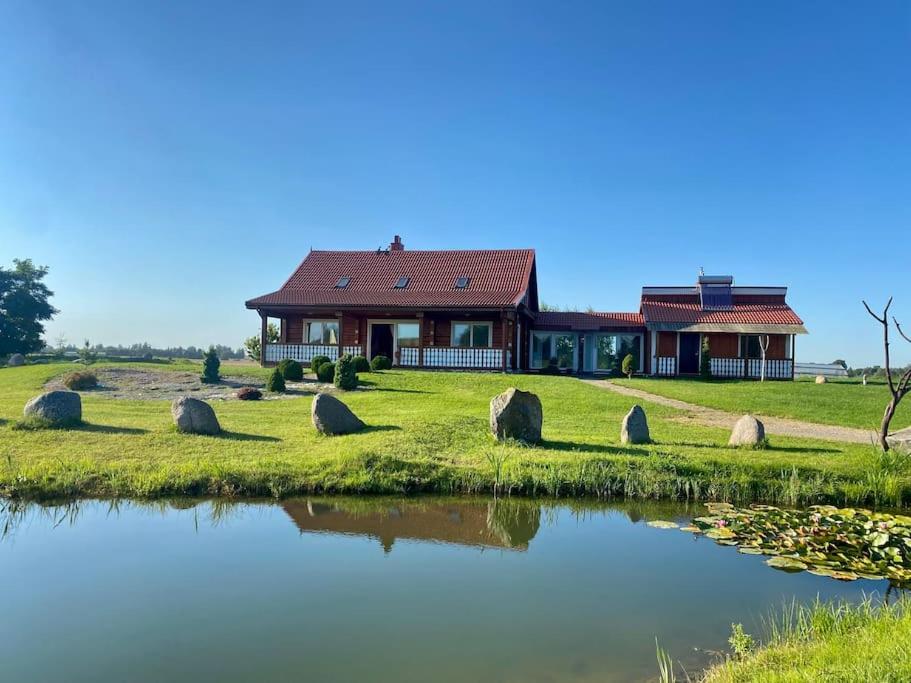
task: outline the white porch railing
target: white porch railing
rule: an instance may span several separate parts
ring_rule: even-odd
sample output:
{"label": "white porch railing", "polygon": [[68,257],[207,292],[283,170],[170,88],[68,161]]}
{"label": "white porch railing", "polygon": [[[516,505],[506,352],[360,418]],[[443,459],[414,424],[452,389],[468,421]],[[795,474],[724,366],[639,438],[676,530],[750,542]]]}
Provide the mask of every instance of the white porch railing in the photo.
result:
{"label": "white porch railing", "polygon": [[[710,364],[713,377],[724,378],[748,378],[755,379],[761,377],[762,367],[762,359],[748,359],[745,364],[745,358],[712,358]],[[766,379],[792,379],[792,361],[788,359],[766,359]]]}
{"label": "white porch railing", "polygon": [[[314,357],[322,355],[328,357],[333,361],[337,360],[339,347],[335,345],[299,344],[267,344],[265,355],[266,362],[276,362],[286,359],[292,359],[302,363],[309,363]],[[361,346],[345,346],[341,348],[344,354],[361,355],[363,351]]]}
{"label": "white porch railing", "polygon": [[[423,347],[423,367],[436,368],[461,368],[502,370],[503,353],[502,349],[485,348],[430,347]],[[399,349],[399,364],[404,367],[419,367],[420,349],[413,347],[404,347]],[[512,355],[507,350],[506,361],[509,368]]]}
{"label": "white porch railing", "polygon": [[656,361],[655,374],[662,376],[672,376],[676,375],[676,357],[656,357],[655,360]]}

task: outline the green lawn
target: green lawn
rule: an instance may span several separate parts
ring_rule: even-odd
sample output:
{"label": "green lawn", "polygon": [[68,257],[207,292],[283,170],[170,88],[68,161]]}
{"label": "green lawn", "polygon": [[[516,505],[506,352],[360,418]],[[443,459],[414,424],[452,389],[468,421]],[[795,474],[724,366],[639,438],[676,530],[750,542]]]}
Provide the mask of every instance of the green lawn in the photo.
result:
{"label": "green lawn", "polygon": [[739,660],[732,660],[709,671],[703,683],[855,683],[859,682],[904,683],[911,680],[911,610],[906,599],[890,606],[876,606],[870,601],[855,607],[823,604],[807,607],[795,607],[778,619],[769,644]]}
{"label": "green lawn", "polygon": [[[717,380],[708,382],[696,379],[662,379],[635,378],[611,380],[616,383],[671,398],[730,412],[793,418],[818,423],[878,430],[889,395],[885,382],[870,382],[866,387],[858,380],[836,380],[818,386],[813,379],[800,379],[792,382],[778,381]],[[911,425],[911,401],[901,404],[892,424],[893,430]]]}
{"label": "green lawn", "polygon": [[[251,402],[212,402],[227,434],[217,437],[182,435],[173,429],[167,401],[112,400],[88,393],[83,395],[85,426],[76,430],[13,430],[27,399],[40,392],[46,380],[73,368],[67,364],[0,369],[0,493],[30,497],[87,495],[152,497],[178,494],[282,496],[310,492],[385,493],[417,492],[468,493],[500,491],[528,495],[584,495],[711,499],[797,503],[815,501],[849,502],[872,501],[893,505],[911,499],[911,469],[903,458],[883,458],[872,447],[773,437],[768,450],[749,451],[726,448],[727,431],[686,424],[674,410],[646,403],[655,445],[626,447],[619,445],[619,423],[633,401],[567,377],[401,371],[366,374],[367,388],[339,395],[371,427],[367,432],[339,437],[321,437],[310,424],[310,399]],[[511,385],[539,394],[544,406],[544,443],[537,448],[495,443],[488,431],[488,400]],[[150,370],[197,370],[198,364],[146,365]],[[230,372],[264,376],[267,371],[248,365]]]}

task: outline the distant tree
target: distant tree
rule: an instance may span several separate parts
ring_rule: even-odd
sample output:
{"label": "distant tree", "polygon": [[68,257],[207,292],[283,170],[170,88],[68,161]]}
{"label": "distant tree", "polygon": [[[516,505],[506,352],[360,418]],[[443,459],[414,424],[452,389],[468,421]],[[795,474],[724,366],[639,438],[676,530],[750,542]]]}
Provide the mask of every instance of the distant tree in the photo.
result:
{"label": "distant tree", "polygon": [[842,359],[837,359],[832,362],[833,365],[839,365],[845,369],[846,370],[848,370],[848,365],[846,361]]}
{"label": "distant tree", "polygon": [[[911,390],[911,366],[904,370],[896,382],[893,376],[890,361],[890,346],[889,337],[890,325],[888,317],[888,312],[892,302],[892,297],[889,298],[881,317],[876,315],[864,300],[863,304],[867,311],[883,327],[884,359],[884,367],[887,383],[891,396],[890,400],[885,409],[881,425],[879,437],[881,446],[883,451],[888,451],[890,447],[888,440],[890,423],[900,402]],[[911,343],[911,338],[904,333],[894,315],[892,320],[900,336],[906,341]]]}
{"label": "distant tree", "polygon": [[632,378],[634,370],[635,357],[631,354],[628,354],[623,358],[621,367],[623,374],[627,375],[628,378]]}
{"label": "distant tree", "polygon": [[707,336],[703,335],[700,362],[700,375],[702,379],[707,380],[711,379],[712,375],[711,366],[711,357],[709,340]]}
{"label": "distant tree", "polygon": [[35,266],[30,259],[21,260],[13,259],[13,269],[0,268],[0,357],[16,353],[29,353],[41,350],[44,346],[41,337],[44,332],[43,322],[49,320],[58,312],[48,301],[53,294],[43,282],[48,271],[47,267]]}
{"label": "distant tree", "polygon": [[210,346],[208,350],[204,355],[203,362],[203,373],[200,379],[205,383],[217,383],[221,381],[220,372],[220,361],[218,353],[214,346]]}
{"label": "distant tree", "polygon": [[91,345],[89,340],[85,339],[84,346],[77,351],[81,363],[86,366],[96,362],[98,355]]}
{"label": "distant tree", "polygon": [[[246,355],[251,359],[257,361],[261,361],[261,340],[259,335],[249,337],[245,340],[244,345]],[[280,332],[278,327],[273,323],[268,323],[267,328],[267,343],[277,343],[280,338]]]}

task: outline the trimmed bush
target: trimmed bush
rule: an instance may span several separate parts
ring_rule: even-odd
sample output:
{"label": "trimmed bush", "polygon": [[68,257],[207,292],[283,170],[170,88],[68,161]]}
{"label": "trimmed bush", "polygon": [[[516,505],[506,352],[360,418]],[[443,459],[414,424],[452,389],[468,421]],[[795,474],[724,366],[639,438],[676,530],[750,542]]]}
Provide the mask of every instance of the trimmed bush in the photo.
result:
{"label": "trimmed bush", "polygon": [[220,360],[217,352],[215,348],[210,346],[207,352],[205,352],[203,359],[203,373],[200,380],[204,383],[216,383],[220,382]]}
{"label": "trimmed bush", "polygon": [[335,366],[334,381],[335,386],[343,390],[349,391],[355,389],[358,383],[356,369],[354,359],[350,354],[344,354],[338,361]]}
{"label": "trimmed bush", "polygon": [[710,346],[708,337],[704,335],[702,342],[699,373],[701,378],[705,380],[712,379]]}
{"label": "trimmed bush", "polygon": [[392,368],[392,363],[391,359],[387,356],[383,355],[376,355],[371,362],[371,367],[373,371],[377,371],[388,370]]}
{"label": "trimmed bush", "polygon": [[277,367],[281,372],[285,380],[295,381],[299,381],[303,379],[303,367],[298,361],[291,359],[284,359],[278,363]]}
{"label": "trimmed bush", "polygon": [[62,381],[67,388],[74,391],[92,389],[98,387],[98,381],[96,376],[93,372],[85,371],[78,371],[67,374]]}
{"label": "trimmed bush", "polygon": [[322,355],[317,355],[319,356],[314,356],[310,363],[310,367],[313,373],[318,376],[319,366],[332,360],[328,356]]}
{"label": "trimmed bush", "polygon": [[280,370],[276,367],[267,380],[266,387],[267,391],[280,393],[284,392],[286,388],[284,378]]}
{"label": "trimmed bush", "polygon": [[317,376],[320,382],[329,383],[334,382],[335,376],[336,364],[331,362],[320,363],[317,372]]}
{"label": "trimmed bush", "polygon": [[356,373],[367,373],[371,371],[370,363],[367,358],[361,355],[357,355],[353,357],[354,364]]}
{"label": "trimmed bush", "polygon": [[260,390],[253,387],[242,387],[237,391],[235,395],[237,399],[245,401],[251,401],[260,400],[262,397],[262,393]]}
{"label": "trimmed bush", "polygon": [[623,358],[622,365],[622,372],[630,378],[631,378],[634,372],[634,367],[635,359],[632,354],[628,354]]}

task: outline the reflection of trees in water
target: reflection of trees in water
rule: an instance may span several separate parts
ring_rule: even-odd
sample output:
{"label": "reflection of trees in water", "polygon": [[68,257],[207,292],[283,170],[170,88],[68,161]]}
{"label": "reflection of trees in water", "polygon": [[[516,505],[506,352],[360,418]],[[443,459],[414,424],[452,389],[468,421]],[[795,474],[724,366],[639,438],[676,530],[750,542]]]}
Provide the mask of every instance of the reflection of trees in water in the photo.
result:
{"label": "reflection of trees in water", "polygon": [[490,532],[494,535],[505,545],[509,547],[526,547],[535,536],[540,526],[541,518],[541,505],[514,499],[495,499],[488,503],[487,525]]}

